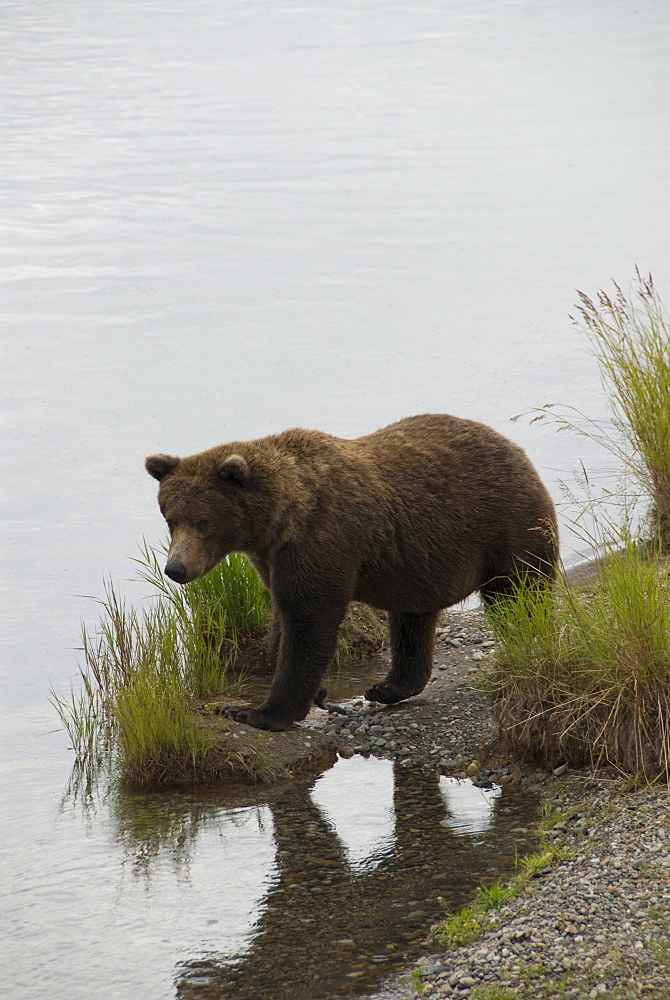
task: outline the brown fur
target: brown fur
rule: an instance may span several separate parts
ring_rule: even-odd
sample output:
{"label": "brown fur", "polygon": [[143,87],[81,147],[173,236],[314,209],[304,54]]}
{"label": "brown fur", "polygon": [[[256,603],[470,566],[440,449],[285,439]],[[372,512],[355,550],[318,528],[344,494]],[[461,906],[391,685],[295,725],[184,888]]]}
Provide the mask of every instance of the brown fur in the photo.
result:
{"label": "brown fur", "polygon": [[342,440],[317,431],[295,429],[261,439],[224,445],[183,459],[160,455],[147,458],[146,469],[160,482],[159,503],[172,535],[165,572],[181,583],[199,578],[231,551],[245,552],[270,591],[274,610],[269,655],[276,672],[266,702],[244,714],[246,721],[260,728],[281,730],[306,716],[336,645],[338,627],[352,599],[389,611],[392,665],[386,680],[365,692],[368,699],[391,703],[421,692],[429,678],[438,612],[479,590],[487,603],[507,593],[524,573],[536,579],[553,577],[558,552],[554,504],[523,450],[485,425],[445,415],[413,416],[355,440]]}

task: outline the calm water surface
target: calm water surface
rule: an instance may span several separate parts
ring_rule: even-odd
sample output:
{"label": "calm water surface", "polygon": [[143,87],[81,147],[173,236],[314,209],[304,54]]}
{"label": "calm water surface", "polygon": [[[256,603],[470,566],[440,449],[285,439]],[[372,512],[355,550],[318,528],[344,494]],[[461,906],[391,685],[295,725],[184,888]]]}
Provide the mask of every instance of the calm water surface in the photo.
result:
{"label": "calm water surface", "polygon": [[[548,402],[568,402],[599,418],[606,414],[595,365],[568,319],[578,287],[592,293],[613,277],[626,284],[638,262],[669,302],[668,6],[663,0],[571,2],[335,0],[304,5],[276,0],[155,0],[53,0],[48,4],[4,3],[0,20],[0,71],[3,76],[0,294],[3,319],[1,548],[2,654],[0,947],[6,952],[2,985],[13,998],[174,997],[176,971],[210,953],[213,981],[225,984],[225,959],[278,932],[282,907],[268,906],[284,873],[277,805],[194,796],[188,803],[128,796],[103,786],[89,804],[67,792],[72,756],[48,701],[49,685],[65,694],[75,673],[80,618],[92,622],[105,573],[132,599],[142,598],[129,561],[142,537],[157,543],[164,534],[142,458],[158,450],[183,453],[300,424],[351,437],[413,412],[446,411],[488,422],[526,447],[555,496],[582,459],[594,477],[607,462],[590,443],[508,418]],[[346,857],[328,832],[326,849],[344,872]],[[566,558],[577,544],[564,527]],[[497,820],[486,838],[503,837]],[[180,991],[198,986],[186,973]]]}

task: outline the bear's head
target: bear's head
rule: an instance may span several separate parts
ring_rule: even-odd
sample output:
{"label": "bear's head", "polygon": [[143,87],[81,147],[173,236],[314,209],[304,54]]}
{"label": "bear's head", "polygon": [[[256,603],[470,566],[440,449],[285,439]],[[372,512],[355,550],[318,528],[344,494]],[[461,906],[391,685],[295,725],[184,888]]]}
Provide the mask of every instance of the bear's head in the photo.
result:
{"label": "bear's head", "polygon": [[247,539],[248,520],[245,499],[251,481],[248,462],[240,454],[230,454],[225,458],[213,451],[186,458],[179,458],[162,454],[150,456],[145,460],[145,469],[160,483],[158,502],[170,533],[170,544],[164,572],[179,585],[190,582],[206,574],[228,553],[244,549]]}

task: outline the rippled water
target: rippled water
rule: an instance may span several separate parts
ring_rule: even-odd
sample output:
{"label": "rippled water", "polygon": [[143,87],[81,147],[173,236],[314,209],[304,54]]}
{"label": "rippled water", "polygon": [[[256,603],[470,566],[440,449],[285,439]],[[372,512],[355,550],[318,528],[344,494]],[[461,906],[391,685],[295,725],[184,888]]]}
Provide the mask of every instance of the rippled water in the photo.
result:
{"label": "rippled water", "polygon": [[[355,0],[300,5],[284,0],[54,0],[47,4],[4,3],[0,25],[3,119],[0,182],[3,480],[0,508],[2,653],[0,945],[7,953],[4,985],[14,997],[173,996],[175,968],[211,949],[214,965],[245,939],[247,923],[222,925],[216,901],[240,878],[240,912],[261,914],[276,862],[273,834],[254,832],[271,806],[259,806],[256,820],[197,795],[189,803],[112,794],[85,819],[65,797],[72,756],[47,699],[50,684],[63,695],[75,673],[80,618],[95,619],[94,605],[81,595],[99,595],[108,572],[131,600],[142,597],[129,561],[143,535],[158,543],[163,531],[142,457],[158,450],[182,453],[299,424],[351,437],[413,412],[446,411],[488,422],[526,446],[558,500],[558,479],[584,460],[591,474],[606,463],[590,443],[508,418],[546,402],[570,402],[598,418],[606,412],[594,364],[568,320],[578,286],[591,293],[614,277],[626,284],[635,262],[653,272],[662,295],[668,284],[668,9],[663,0],[554,0],[538,5],[519,0]],[[266,873],[243,886],[242,845]],[[179,836],[163,850],[151,831],[171,822]],[[135,822],[149,831],[135,850],[126,839]],[[565,556],[576,544],[564,524]]]}

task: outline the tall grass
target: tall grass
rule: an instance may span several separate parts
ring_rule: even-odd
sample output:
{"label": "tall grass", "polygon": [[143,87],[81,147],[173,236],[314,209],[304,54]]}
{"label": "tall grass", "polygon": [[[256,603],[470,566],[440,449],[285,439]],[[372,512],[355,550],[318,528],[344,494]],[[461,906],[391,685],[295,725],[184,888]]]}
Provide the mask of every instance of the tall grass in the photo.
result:
{"label": "tall grass", "polygon": [[158,556],[145,542],[137,559],[140,578],[149,584],[161,599],[161,608],[165,613],[162,624],[176,630],[181,653],[185,664],[184,682],[194,695],[205,696],[223,691],[228,668],[236,662],[242,648],[259,651],[265,642],[270,614],[269,594],[245,556],[239,553],[230,554],[205,576],[185,586],[173,583],[163,574]]}
{"label": "tall grass", "polygon": [[494,711],[508,747],[551,768],[564,761],[573,765],[609,763],[629,773],[670,777],[670,587],[667,562],[647,560],[640,546],[631,541],[622,549],[610,553],[602,562],[592,594],[559,584],[554,593],[519,589],[514,601],[498,606],[491,618],[500,643],[493,681]]}
{"label": "tall grass", "polygon": [[670,552],[670,323],[654,286],[651,275],[644,279],[636,268],[637,285],[628,299],[616,283],[612,297],[601,289],[595,302],[583,293],[579,293],[578,322],[585,331],[599,365],[603,386],[609,397],[613,425],[625,443],[623,453],[627,464],[651,496],[655,530],[664,551]]}
{"label": "tall grass", "polygon": [[112,707],[118,744],[119,760],[123,773],[138,785],[175,781],[185,777],[207,758],[214,745],[213,734],[199,725],[175,671],[168,666],[165,670],[146,669],[137,673],[131,681],[118,689]]}
{"label": "tall grass", "polygon": [[259,645],[266,630],[269,613],[269,597],[248,561],[241,555],[228,556],[209,575],[182,588],[163,578],[156,553],[145,544],[137,560],[141,578],[152,586],[153,594],[140,610],[127,604],[110,582],[105,583],[105,596],[98,600],[101,609],[94,633],[82,626],[84,662],[80,665],[81,687],[67,698],[52,693],[52,699],[80,760],[96,756],[104,744],[117,756],[123,772],[138,784],[179,778],[210,752],[213,741],[211,734],[198,724],[191,709],[191,698],[227,692],[241,680],[230,676],[242,646]]}
{"label": "tall grass", "polygon": [[601,382],[608,397],[612,431],[571,407],[556,408],[550,405],[539,409],[537,419],[551,418],[562,429],[572,429],[600,443],[620,461],[650,501],[651,540],[662,552],[670,553],[670,322],[650,275],[644,279],[637,268],[633,291],[627,297],[618,284],[613,281],[613,294],[600,290],[594,300],[580,291],[576,315],[571,319],[586,334],[593,354],[599,365]]}
{"label": "tall grass", "polygon": [[[666,556],[670,553],[670,324],[650,275],[644,279],[636,268],[636,284],[628,298],[615,282],[613,295],[601,290],[595,300],[580,292],[575,323],[585,331],[600,368],[602,384],[609,398],[613,432],[572,409],[573,416],[558,416],[552,407],[542,407],[538,419],[551,418],[563,429],[573,429],[603,444],[618,458],[640,488],[631,495],[625,487],[618,498],[621,524],[594,519],[595,529],[584,538],[599,555],[599,575],[592,595],[559,585],[554,593],[519,591],[508,605],[495,609],[494,624],[501,642],[494,684],[496,713],[510,747],[549,766],[565,761],[575,764],[608,762],[632,773],[670,777],[670,589]],[[652,519],[651,537],[634,537],[634,494],[644,496]],[[574,524],[577,529],[582,515],[594,514],[593,498]]]}

